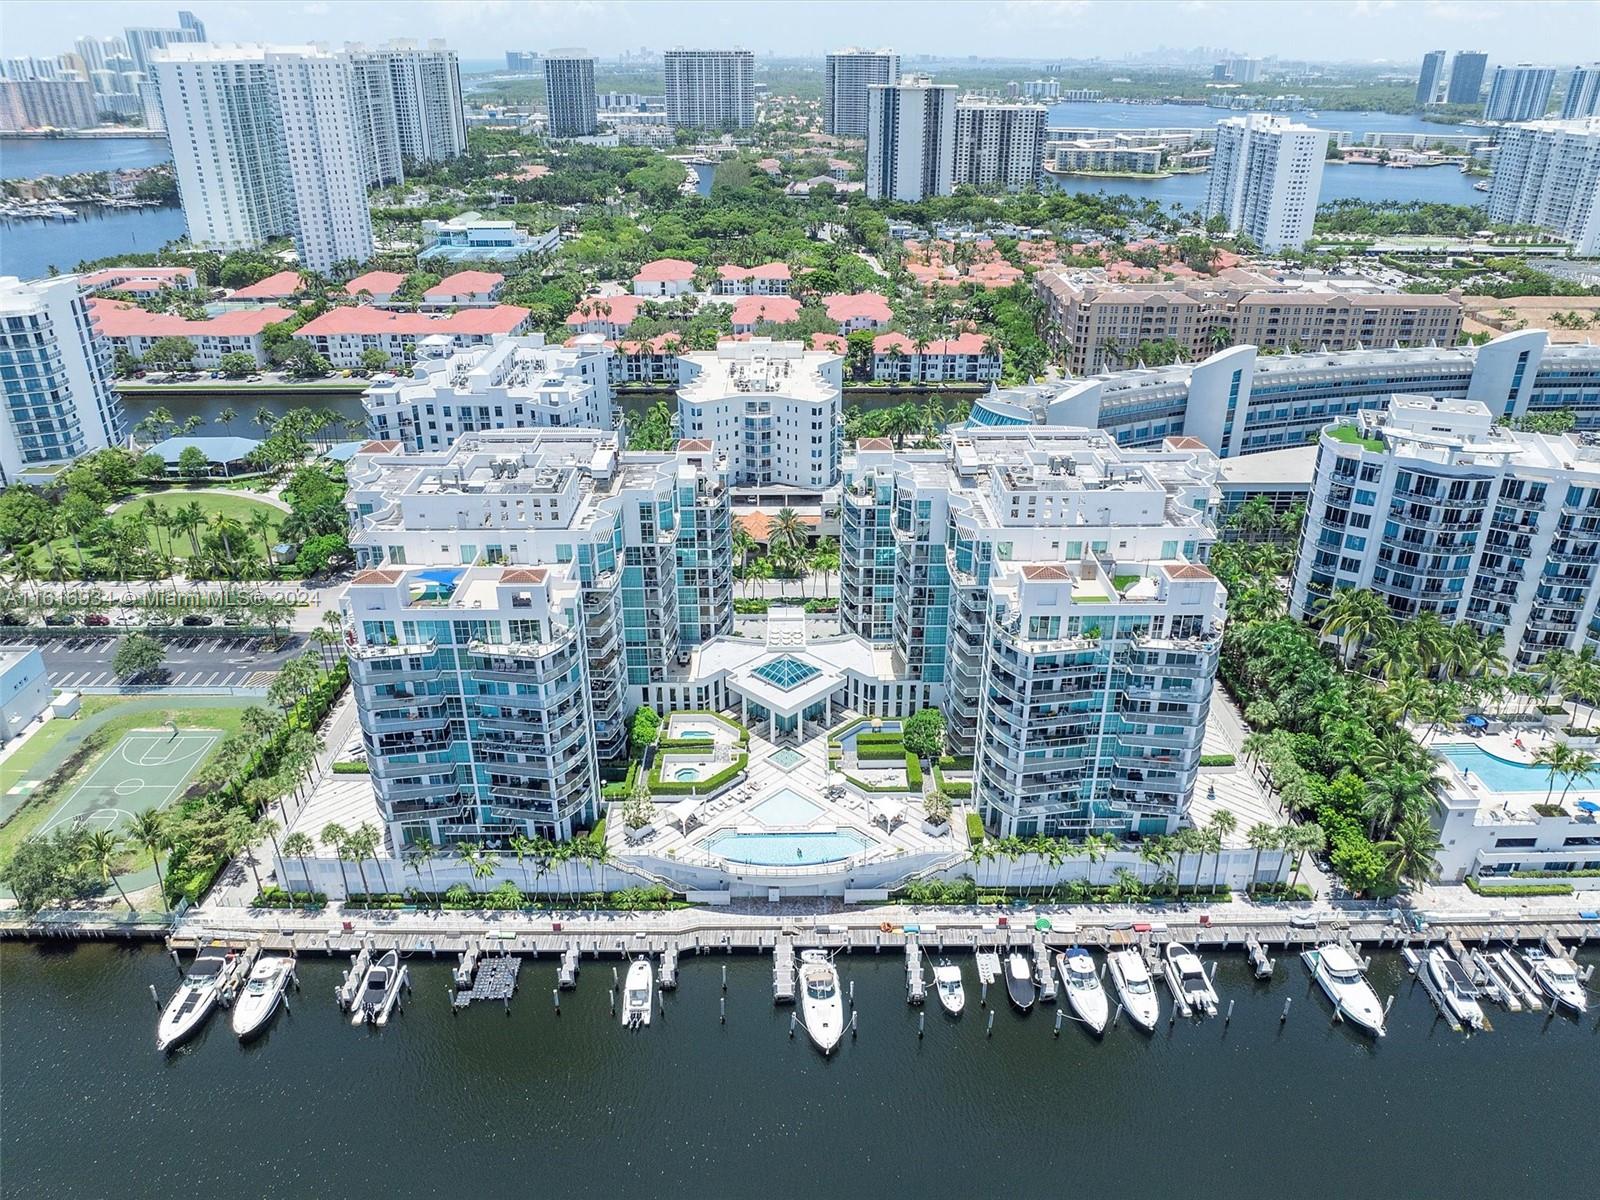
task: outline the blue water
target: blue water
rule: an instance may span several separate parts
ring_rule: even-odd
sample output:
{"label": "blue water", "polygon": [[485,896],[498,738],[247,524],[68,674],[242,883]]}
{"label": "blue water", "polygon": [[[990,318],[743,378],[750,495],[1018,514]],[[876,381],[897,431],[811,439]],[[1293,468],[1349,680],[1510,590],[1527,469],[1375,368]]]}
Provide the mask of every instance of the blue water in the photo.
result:
{"label": "blue water", "polygon": [[684,731],[678,735],[681,739],[689,740],[693,739],[704,740],[712,740],[712,735],[710,731],[699,729],[690,729]]}
{"label": "blue water", "polygon": [[154,252],[187,232],[180,207],[154,209],[108,210],[86,209],[79,220],[68,222],[34,220],[0,221],[0,274],[31,278],[44,276],[52,265],[65,274],[80,262],[122,254]]}
{"label": "blue water", "polygon": [[715,171],[715,166],[710,164],[689,164],[690,168],[697,174],[697,193],[704,197],[710,197]]}
{"label": "blue water", "polygon": [[[1046,126],[1080,128],[1197,128],[1214,124],[1217,120],[1242,113],[1200,106],[1163,104],[1147,105],[1112,102],[1108,103],[1060,103],[1050,107]],[[1319,113],[1315,118],[1304,112],[1281,114],[1294,121],[1330,131],[1349,131],[1359,136],[1368,132],[1427,132],[1437,134],[1471,132],[1473,127],[1427,122],[1412,114],[1398,115],[1373,112],[1312,111]],[[1273,89],[1265,88],[1265,93],[1270,95]]]}
{"label": "blue water", "polygon": [[[1475,745],[1454,744],[1441,747],[1442,755],[1459,768],[1468,771],[1493,791],[1502,793],[1548,791],[1551,783],[1550,773],[1543,768],[1505,760]],[[1600,788],[1600,767],[1576,779],[1572,783],[1573,788]],[[1555,781],[1558,787],[1567,787],[1567,776],[1558,775]]]}
{"label": "blue water", "polygon": [[794,790],[785,788],[776,792],[750,809],[749,815],[764,824],[776,826],[801,825],[813,820],[824,811],[821,807]]}
{"label": "blue water", "polygon": [[759,834],[724,831],[714,835],[705,842],[706,849],[731,861],[759,865],[775,866],[824,863],[845,859],[864,850],[868,844],[857,835],[843,831],[823,833],[779,833]]}
{"label": "blue water", "polygon": [[169,161],[172,157],[165,137],[140,138],[57,138],[41,139],[0,137],[0,178],[12,179],[150,166]]}

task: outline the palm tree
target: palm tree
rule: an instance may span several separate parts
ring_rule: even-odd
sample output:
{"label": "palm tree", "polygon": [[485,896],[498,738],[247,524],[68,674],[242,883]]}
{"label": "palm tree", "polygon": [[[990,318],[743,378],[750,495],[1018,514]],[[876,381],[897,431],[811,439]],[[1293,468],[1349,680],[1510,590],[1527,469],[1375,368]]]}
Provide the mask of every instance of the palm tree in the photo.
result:
{"label": "palm tree", "polygon": [[1410,815],[1427,812],[1434,800],[1438,781],[1431,768],[1417,769],[1399,768],[1368,781],[1363,804],[1365,814],[1369,820],[1369,833],[1374,839]]}
{"label": "palm tree", "polygon": [[160,853],[171,845],[167,819],[159,809],[152,807],[132,815],[125,825],[125,833],[128,841],[143,848],[151,855],[153,868],[156,872],[164,909],[168,907],[165,896],[164,883],[160,863]]}
{"label": "palm tree", "polygon": [[1259,822],[1252,825],[1246,832],[1246,842],[1255,852],[1250,882],[1246,892],[1253,892],[1259,873],[1260,860],[1263,851],[1278,847],[1281,835],[1277,828],[1268,824]]}
{"label": "palm tree", "polygon": [[1572,750],[1563,773],[1567,778],[1559,802],[1563,804],[1573,784],[1580,778],[1588,775],[1600,761],[1595,756],[1579,750]]}
{"label": "palm tree", "polygon": [[1437,855],[1442,846],[1438,833],[1427,818],[1418,813],[1407,817],[1392,830],[1389,839],[1379,844],[1378,849],[1385,859],[1391,878],[1420,885],[1435,880],[1439,874]]}
{"label": "palm tree", "polygon": [[1321,826],[1314,824],[1302,824],[1290,827],[1285,847],[1295,853],[1295,864],[1290,883],[1291,891],[1296,885],[1305,854],[1320,854],[1326,847],[1326,836]]}
{"label": "palm tree", "polygon": [[[315,853],[316,846],[312,839],[303,832],[294,832],[285,838],[281,847],[281,854],[296,858],[300,863],[308,897],[315,892],[306,858]],[[293,893],[292,889],[287,889],[292,903]]]}
{"label": "palm tree", "polygon": [[134,907],[121,886],[115,870],[118,860],[124,849],[123,840],[109,830],[100,829],[89,833],[84,839],[81,851],[81,863],[94,871],[103,882],[112,882],[131,913]]}
{"label": "palm tree", "polygon": [[1095,883],[1093,878],[1095,865],[1105,860],[1108,855],[1119,848],[1119,842],[1115,835],[1108,833],[1087,835],[1083,841],[1085,852],[1090,860],[1090,870],[1091,884]]}
{"label": "palm tree", "polygon": [[1372,592],[1364,589],[1350,588],[1339,590],[1321,605],[1317,614],[1322,620],[1322,634],[1336,636],[1347,667],[1365,644],[1379,639],[1386,630],[1394,627],[1394,621],[1382,599]]}
{"label": "palm tree", "polygon": [[776,513],[768,529],[768,539],[769,549],[775,553],[782,551],[803,551],[809,541],[809,528],[796,510],[790,507],[783,507]]}
{"label": "palm tree", "polygon": [[478,843],[470,841],[463,841],[456,844],[455,849],[456,856],[467,867],[475,885],[476,881],[480,876],[478,870],[478,865],[483,852],[481,847]]}
{"label": "palm tree", "polygon": [[1224,841],[1238,829],[1238,818],[1228,809],[1219,809],[1212,817],[1207,826],[1208,833],[1214,835],[1214,865],[1212,891],[1216,892],[1220,871],[1220,854]]}
{"label": "palm tree", "polygon": [[1576,753],[1564,742],[1553,742],[1537,751],[1533,757],[1533,764],[1547,768],[1549,783],[1545,804],[1549,803],[1553,790],[1555,778],[1568,773]]}
{"label": "palm tree", "polygon": [[378,850],[383,842],[383,834],[372,822],[362,822],[351,837],[361,858],[373,861],[380,878],[380,884],[385,892],[389,891]]}
{"label": "palm tree", "polygon": [[1155,868],[1156,872],[1152,883],[1159,885],[1172,858],[1172,842],[1170,837],[1162,835],[1146,838],[1140,843],[1138,852],[1140,861]]}
{"label": "palm tree", "polygon": [[348,898],[350,890],[344,865],[345,861],[344,847],[349,837],[348,831],[337,822],[329,822],[320,830],[319,839],[323,847],[334,850],[338,862],[344,893]]}
{"label": "palm tree", "polygon": [[510,838],[510,847],[515,857],[519,867],[523,868],[525,880],[528,885],[528,891],[532,892],[532,879],[525,862],[536,849],[536,843],[532,840],[519,833]]}
{"label": "palm tree", "polygon": [[433,864],[440,854],[440,848],[424,835],[419,837],[406,848],[406,855],[409,861],[427,868],[436,901],[442,903],[439,893]]}
{"label": "palm tree", "polygon": [[246,529],[252,534],[260,537],[264,551],[264,560],[269,568],[274,564],[271,545],[268,535],[274,530],[273,516],[263,509],[256,509],[250,515],[245,524]]}

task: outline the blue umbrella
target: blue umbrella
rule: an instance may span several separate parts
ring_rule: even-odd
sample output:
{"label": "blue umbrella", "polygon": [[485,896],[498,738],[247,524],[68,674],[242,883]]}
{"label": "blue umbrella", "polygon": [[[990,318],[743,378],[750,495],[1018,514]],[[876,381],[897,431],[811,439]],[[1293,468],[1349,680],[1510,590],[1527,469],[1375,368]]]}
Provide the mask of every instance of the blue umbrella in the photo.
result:
{"label": "blue umbrella", "polygon": [[1481,729],[1486,729],[1489,723],[1486,717],[1480,714],[1470,714],[1465,719],[1465,724],[1470,727]]}
{"label": "blue umbrella", "polygon": [[1576,805],[1579,810],[1591,814],[1600,814],[1600,805],[1595,802],[1587,800],[1579,800]]}

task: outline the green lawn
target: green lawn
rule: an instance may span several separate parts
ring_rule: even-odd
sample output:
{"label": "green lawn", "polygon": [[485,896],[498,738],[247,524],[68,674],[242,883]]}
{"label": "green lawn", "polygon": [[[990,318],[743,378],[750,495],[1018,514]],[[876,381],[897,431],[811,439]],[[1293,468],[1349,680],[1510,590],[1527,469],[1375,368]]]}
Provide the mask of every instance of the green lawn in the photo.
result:
{"label": "green lawn", "polygon": [[[0,763],[0,863],[8,859],[14,847],[33,833],[88,774],[107,751],[134,729],[156,728],[175,720],[184,729],[215,729],[225,736],[238,732],[245,702],[231,698],[183,697],[180,705],[161,697],[84,696],[78,718],[51,720],[12,755]],[[11,795],[12,790],[30,782],[36,785],[24,795]]]}
{"label": "green lawn", "polygon": [[1326,431],[1334,440],[1347,444],[1360,446],[1367,450],[1375,452],[1381,452],[1385,449],[1385,445],[1381,440],[1363,437],[1354,425],[1338,425],[1330,428]]}
{"label": "green lawn", "polygon": [[[242,495],[196,492],[176,489],[137,494],[127,500],[110,515],[116,519],[128,514],[144,515],[146,498],[152,500],[156,507],[169,515],[178,509],[197,504],[209,523],[221,514],[245,527],[252,514],[258,511],[265,511],[273,522],[269,537],[276,545],[280,523],[289,514],[276,506]],[[70,538],[60,538],[54,542],[55,553],[68,568],[76,568],[77,558]],[[174,531],[171,540],[171,553],[180,560],[193,556],[187,534]],[[34,558],[41,570],[48,572],[51,564],[50,550],[41,545]],[[257,559],[265,554],[259,536],[247,534],[247,544]],[[147,530],[147,541],[155,545],[156,531]],[[160,532],[160,544],[164,549],[168,543],[167,533]]]}

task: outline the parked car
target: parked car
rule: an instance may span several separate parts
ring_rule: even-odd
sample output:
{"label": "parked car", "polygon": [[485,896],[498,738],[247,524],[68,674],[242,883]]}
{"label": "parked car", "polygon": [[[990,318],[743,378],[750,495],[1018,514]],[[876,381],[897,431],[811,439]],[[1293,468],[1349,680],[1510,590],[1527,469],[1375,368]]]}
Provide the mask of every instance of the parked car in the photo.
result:
{"label": "parked car", "polygon": [[22,626],[27,623],[26,618],[16,612],[0,612],[0,626]]}
{"label": "parked car", "polygon": [[201,614],[187,614],[182,619],[182,625],[193,627],[200,626],[209,626],[213,623],[213,619],[209,616]]}
{"label": "parked car", "polygon": [[253,374],[246,377],[245,382],[259,382],[262,380],[262,376],[258,374]]}
{"label": "parked car", "polygon": [[109,626],[111,623],[111,618],[105,614],[95,613],[91,613],[85,617],[84,622],[86,626],[100,627]]}
{"label": "parked car", "polygon": [[244,625],[247,619],[245,614],[235,611],[229,611],[224,614],[223,619],[224,626],[237,626]]}
{"label": "parked car", "polygon": [[59,613],[49,613],[44,618],[44,623],[48,626],[73,626],[77,624],[77,619],[74,615]]}

